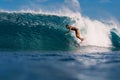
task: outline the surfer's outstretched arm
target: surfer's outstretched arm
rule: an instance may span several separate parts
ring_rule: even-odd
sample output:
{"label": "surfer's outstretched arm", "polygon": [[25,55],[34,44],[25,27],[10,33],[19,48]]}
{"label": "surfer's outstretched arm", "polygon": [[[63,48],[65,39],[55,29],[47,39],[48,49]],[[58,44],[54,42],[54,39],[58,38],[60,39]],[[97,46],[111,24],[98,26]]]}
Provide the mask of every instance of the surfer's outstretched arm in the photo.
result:
{"label": "surfer's outstretched arm", "polygon": [[71,30],[70,28],[66,33],[65,35],[67,35]]}

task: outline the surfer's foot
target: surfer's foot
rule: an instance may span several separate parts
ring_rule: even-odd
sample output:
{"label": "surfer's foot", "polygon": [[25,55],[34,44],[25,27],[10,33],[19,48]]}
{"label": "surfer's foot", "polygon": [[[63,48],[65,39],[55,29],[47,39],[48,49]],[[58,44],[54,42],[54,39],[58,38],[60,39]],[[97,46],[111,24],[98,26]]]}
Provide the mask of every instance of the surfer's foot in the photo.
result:
{"label": "surfer's foot", "polygon": [[85,40],[83,39],[85,38],[81,38],[81,41]]}
{"label": "surfer's foot", "polygon": [[81,38],[81,44],[84,40],[84,38]]}

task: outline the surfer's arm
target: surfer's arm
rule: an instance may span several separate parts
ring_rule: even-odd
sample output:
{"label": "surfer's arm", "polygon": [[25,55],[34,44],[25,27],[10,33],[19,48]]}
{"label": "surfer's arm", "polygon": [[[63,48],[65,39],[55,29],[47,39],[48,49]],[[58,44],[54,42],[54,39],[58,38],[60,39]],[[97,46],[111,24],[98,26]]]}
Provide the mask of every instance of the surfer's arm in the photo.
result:
{"label": "surfer's arm", "polygon": [[66,33],[65,35],[67,35],[71,30],[70,28]]}

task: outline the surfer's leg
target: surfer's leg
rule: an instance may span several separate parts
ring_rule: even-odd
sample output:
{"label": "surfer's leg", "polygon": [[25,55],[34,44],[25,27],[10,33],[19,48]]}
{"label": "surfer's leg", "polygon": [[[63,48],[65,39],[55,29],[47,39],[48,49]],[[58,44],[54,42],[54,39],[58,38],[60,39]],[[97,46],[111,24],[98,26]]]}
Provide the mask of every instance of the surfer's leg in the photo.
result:
{"label": "surfer's leg", "polygon": [[76,34],[77,39],[78,37],[82,42],[84,39],[85,38],[81,38],[80,35],[80,34]]}
{"label": "surfer's leg", "polygon": [[78,36],[76,37],[78,38],[82,41],[85,39]]}

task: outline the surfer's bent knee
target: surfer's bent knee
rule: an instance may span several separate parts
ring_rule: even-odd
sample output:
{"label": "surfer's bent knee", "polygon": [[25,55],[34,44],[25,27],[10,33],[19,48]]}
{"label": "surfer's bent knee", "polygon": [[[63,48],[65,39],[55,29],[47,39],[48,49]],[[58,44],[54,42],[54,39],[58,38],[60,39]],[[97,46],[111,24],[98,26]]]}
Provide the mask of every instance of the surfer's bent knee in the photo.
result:
{"label": "surfer's bent knee", "polygon": [[75,35],[77,36],[75,37],[80,38],[80,35],[78,34]]}

